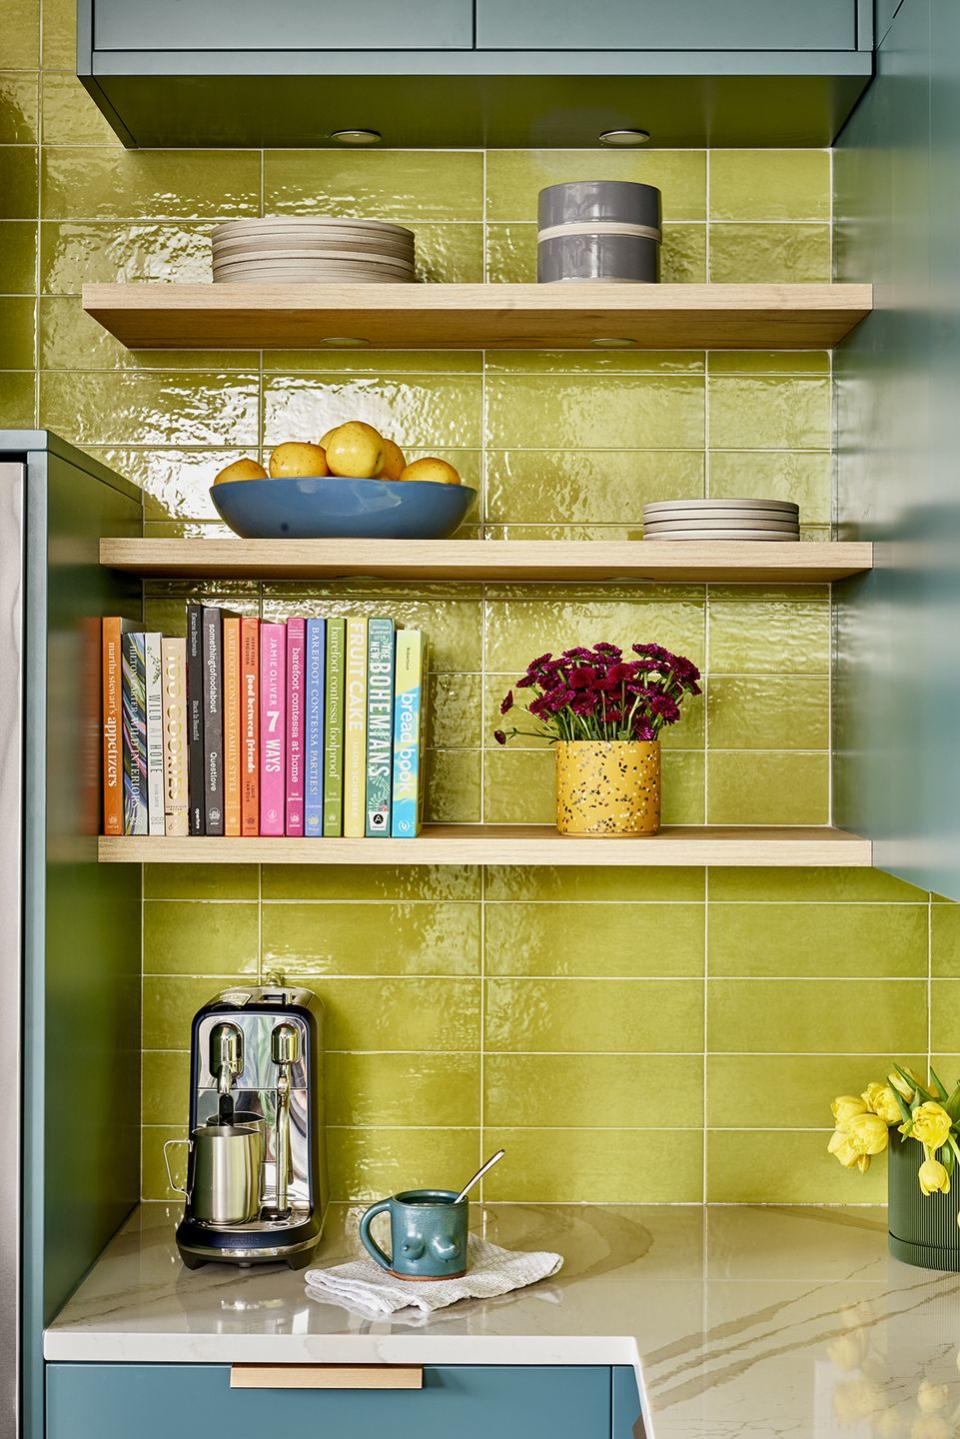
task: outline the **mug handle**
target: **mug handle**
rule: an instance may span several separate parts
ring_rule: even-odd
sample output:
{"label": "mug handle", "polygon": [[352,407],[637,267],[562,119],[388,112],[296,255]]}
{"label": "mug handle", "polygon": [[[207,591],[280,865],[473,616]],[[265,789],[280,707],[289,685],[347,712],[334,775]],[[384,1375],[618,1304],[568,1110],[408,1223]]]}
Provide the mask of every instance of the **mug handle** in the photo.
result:
{"label": "mug handle", "polygon": [[173,1177],[167,1152],[170,1147],[176,1145],[190,1145],[191,1140],[180,1138],[167,1139],[163,1146],[163,1156],[169,1187],[173,1190],[189,1198],[189,1191],[176,1183]]}
{"label": "mug handle", "polygon": [[390,1210],[391,1202],[388,1198],[374,1204],[367,1209],[359,1221],[359,1236],[362,1243],[375,1262],[382,1268],[387,1270],[391,1269],[391,1261],[382,1249],[373,1238],[370,1232],[371,1220],[379,1214]]}

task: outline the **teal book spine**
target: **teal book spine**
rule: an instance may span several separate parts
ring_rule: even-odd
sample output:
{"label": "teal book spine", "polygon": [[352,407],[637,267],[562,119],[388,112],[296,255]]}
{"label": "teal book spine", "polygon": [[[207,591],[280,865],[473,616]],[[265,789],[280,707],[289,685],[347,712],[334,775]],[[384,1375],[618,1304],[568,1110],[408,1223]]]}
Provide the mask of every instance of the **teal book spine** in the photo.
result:
{"label": "teal book spine", "polygon": [[394,621],[389,618],[370,618],[368,629],[366,785],[366,813],[365,836],[370,837],[390,837],[392,778],[394,661]]}
{"label": "teal book spine", "polygon": [[395,656],[393,766],[391,836],[397,838],[415,838],[421,827],[421,802],[424,761],[423,752],[423,734],[426,709],[426,670],[424,636],[421,631],[403,630],[397,633]]}
{"label": "teal book spine", "polygon": [[323,834],[327,837],[342,836],[343,810],[344,706],[346,619],[334,618],[327,621],[327,642],[325,688],[325,743],[323,793]]}

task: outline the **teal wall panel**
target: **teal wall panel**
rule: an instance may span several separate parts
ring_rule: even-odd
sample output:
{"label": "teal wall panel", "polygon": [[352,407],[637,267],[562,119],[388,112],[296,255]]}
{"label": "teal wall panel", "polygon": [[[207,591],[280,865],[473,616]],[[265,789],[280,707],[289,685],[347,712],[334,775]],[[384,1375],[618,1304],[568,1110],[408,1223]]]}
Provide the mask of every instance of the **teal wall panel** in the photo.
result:
{"label": "teal wall panel", "polygon": [[837,516],[839,537],[876,540],[879,564],[870,577],[837,588],[834,701],[834,819],[875,839],[877,865],[923,887],[960,899],[960,767],[956,762],[956,715],[960,706],[960,504],[955,459],[960,447],[960,354],[957,168],[960,119],[960,20],[953,0],[904,0],[878,51],[878,76],[840,138],[834,162],[837,279],[874,281],[876,311],[839,350],[835,358],[837,413]]}
{"label": "teal wall panel", "polygon": [[118,879],[96,861],[99,820],[99,693],[96,685],[99,619],[104,612],[136,614],[139,598],[134,587],[98,566],[97,543],[101,535],[139,532],[140,504],[131,486],[51,437],[49,445],[27,453],[27,534],[24,915],[24,1439],[43,1436],[41,1328],[56,1313],[137,1199],[139,1175],[140,881],[137,871]]}

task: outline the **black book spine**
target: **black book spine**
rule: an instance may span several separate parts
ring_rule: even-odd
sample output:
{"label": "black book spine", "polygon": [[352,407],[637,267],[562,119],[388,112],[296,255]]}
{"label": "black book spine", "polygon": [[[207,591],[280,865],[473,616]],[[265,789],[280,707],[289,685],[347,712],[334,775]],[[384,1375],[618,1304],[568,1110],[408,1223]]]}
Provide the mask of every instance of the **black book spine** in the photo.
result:
{"label": "black book spine", "polygon": [[223,635],[222,611],[215,607],[204,606],[203,611],[203,744],[205,827],[206,835],[224,835],[223,716],[223,676],[222,669]]}
{"label": "black book spine", "polygon": [[202,605],[190,603],[187,609],[187,709],[188,731],[188,808],[189,832],[192,836],[205,834],[203,702],[204,686],[202,633]]}

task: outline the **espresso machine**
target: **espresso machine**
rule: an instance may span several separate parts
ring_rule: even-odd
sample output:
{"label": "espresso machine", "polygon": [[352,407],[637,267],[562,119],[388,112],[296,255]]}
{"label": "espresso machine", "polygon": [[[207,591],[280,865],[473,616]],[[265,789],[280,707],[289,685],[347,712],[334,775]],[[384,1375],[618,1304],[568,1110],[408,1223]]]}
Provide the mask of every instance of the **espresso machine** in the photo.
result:
{"label": "espresso machine", "polygon": [[[327,1199],[322,1109],[322,1005],[312,991],[294,987],[232,987],[215,996],[194,1015],[191,1040],[189,1140],[168,1140],[163,1149],[170,1185],[186,1196],[185,1209],[175,1233],[179,1252],[188,1269],[216,1261],[245,1265],[284,1262],[295,1270],[307,1264],[320,1236]],[[177,1186],[170,1173],[168,1150],[179,1143],[189,1145],[186,1187]]]}

